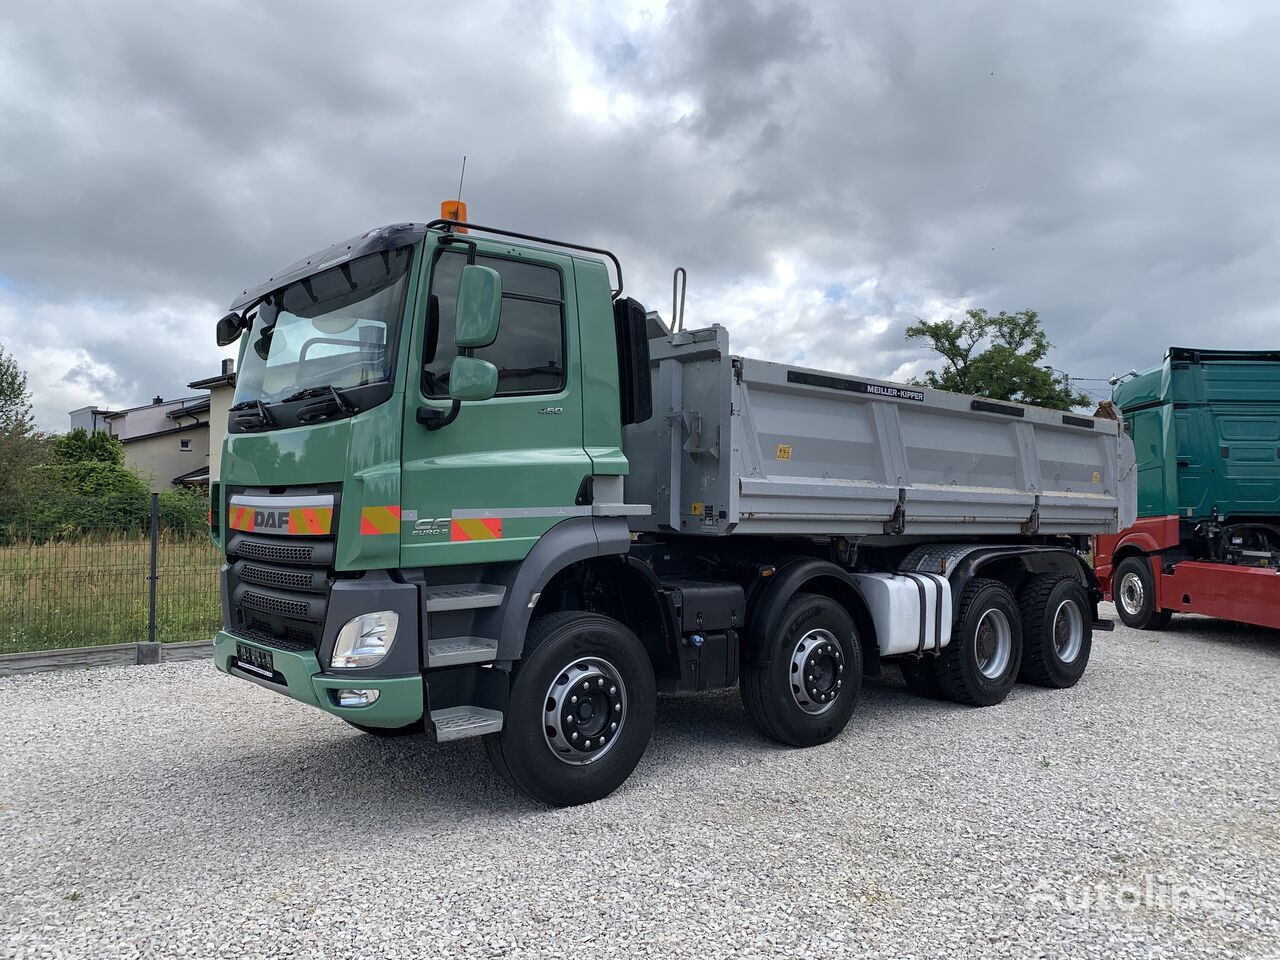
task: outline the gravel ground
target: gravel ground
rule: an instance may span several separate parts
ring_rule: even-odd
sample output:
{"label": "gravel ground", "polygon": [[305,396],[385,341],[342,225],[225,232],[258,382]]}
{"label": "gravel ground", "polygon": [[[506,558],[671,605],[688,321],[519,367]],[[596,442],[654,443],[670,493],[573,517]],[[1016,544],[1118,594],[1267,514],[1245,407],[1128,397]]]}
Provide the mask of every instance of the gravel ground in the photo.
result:
{"label": "gravel ground", "polygon": [[980,710],[914,699],[894,676],[869,684],[854,722],[836,742],[804,752],[778,748],[754,735],[734,694],[662,699],[654,739],[639,769],[616,795],[588,807],[556,811],[535,806],[492,776],[478,741],[433,748],[415,740],[379,741],[312,710],[215,672],[208,661],[0,679],[0,956],[344,957],[531,956],[844,956],[1280,957],[1280,633],[1180,617],[1166,633],[1101,633],[1085,679],[1070,692],[1019,687],[1003,706]]}

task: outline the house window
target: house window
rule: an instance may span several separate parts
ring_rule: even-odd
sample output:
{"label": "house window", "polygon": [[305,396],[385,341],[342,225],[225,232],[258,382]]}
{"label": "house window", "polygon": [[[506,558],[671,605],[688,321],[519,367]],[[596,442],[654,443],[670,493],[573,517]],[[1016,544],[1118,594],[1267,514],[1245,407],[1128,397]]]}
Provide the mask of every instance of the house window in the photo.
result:
{"label": "house window", "polygon": [[192,449],[190,439],[180,439],[179,442],[180,446],[180,450],[186,452]]}

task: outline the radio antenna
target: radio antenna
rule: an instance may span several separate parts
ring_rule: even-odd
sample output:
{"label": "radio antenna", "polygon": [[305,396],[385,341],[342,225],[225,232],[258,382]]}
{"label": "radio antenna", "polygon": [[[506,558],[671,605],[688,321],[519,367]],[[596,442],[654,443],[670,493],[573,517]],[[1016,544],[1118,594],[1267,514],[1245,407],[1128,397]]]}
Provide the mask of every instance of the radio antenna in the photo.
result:
{"label": "radio antenna", "polygon": [[456,200],[460,203],[461,202],[463,183],[465,176],[465,169],[467,157],[463,155],[461,170]]}

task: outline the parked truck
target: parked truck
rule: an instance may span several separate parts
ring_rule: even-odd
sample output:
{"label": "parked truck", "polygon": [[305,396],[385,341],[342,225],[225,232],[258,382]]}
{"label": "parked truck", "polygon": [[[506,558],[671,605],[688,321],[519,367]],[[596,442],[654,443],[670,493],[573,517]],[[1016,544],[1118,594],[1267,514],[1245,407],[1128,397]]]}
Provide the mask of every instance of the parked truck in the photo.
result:
{"label": "parked truck", "polygon": [[1095,564],[1100,582],[1125,624],[1142,629],[1162,629],[1174,613],[1193,613],[1280,629],[1280,410],[1280,351],[1201,350],[1173,347],[1160,365],[1116,385],[1113,399],[1136,446],[1138,521],[1120,533],[1097,537]]}
{"label": "parked truck", "polygon": [[220,344],[244,341],[220,476],[211,488],[213,534],[223,549],[223,625],[214,642],[217,669],[327,711],[373,736],[420,733],[437,742],[480,736],[497,771],[536,799],[564,806],[604,797],[629,776],[650,740],[658,693],[739,687],[748,718],[769,739],[803,748],[832,740],[850,721],[864,678],[896,663],[913,691],[980,707],[1000,703],[1018,678],[1049,687],[1073,686],[1089,660],[1101,589],[1081,554],[1089,536],[1132,523],[1131,446],[1115,422],[732,355],[725,329],[671,327],[624,293],[621,263],[606,251],[447,219],[378,228],[304,259],[239,295],[217,327]]}

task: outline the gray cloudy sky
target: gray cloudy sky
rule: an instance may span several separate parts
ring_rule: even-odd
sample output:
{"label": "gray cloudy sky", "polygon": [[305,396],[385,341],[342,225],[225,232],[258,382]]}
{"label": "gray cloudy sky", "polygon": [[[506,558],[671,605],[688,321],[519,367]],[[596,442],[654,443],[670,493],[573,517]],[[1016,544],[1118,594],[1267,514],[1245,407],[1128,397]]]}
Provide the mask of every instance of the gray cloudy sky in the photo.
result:
{"label": "gray cloudy sky", "polygon": [[216,372],[212,326],[235,292],[298,257],[379,223],[430,218],[456,187],[461,154],[469,154],[465,192],[474,220],[611,247],[624,259],[629,292],[668,314],[671,266],[690,268],[689,324],[725,322],[737,352],[897,378],[924,370],[924,353],[901,338],[912,317],[953,315],[968,306],[1039,310],[1056,348],[1055,367],[1093,378],[1157,362],[1166,345],[1280,347],[1280,7],[1259,2],[820,2],[435,3],[191,2],[170,5],[12,0],[0,6],[0,340],[29,371],[41,425],[64,430],[67,410],[88,403],[127,405],[185,392],[184,383]]}

